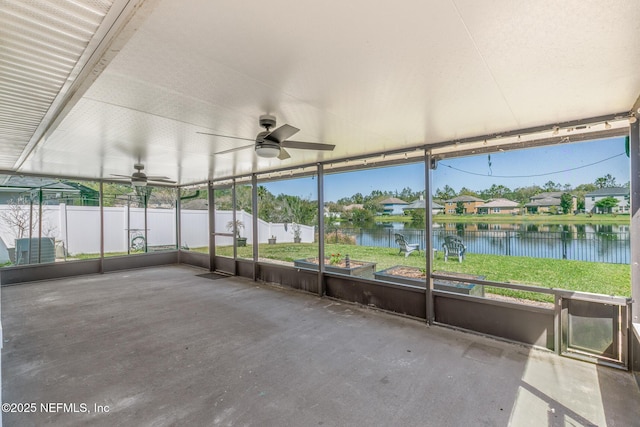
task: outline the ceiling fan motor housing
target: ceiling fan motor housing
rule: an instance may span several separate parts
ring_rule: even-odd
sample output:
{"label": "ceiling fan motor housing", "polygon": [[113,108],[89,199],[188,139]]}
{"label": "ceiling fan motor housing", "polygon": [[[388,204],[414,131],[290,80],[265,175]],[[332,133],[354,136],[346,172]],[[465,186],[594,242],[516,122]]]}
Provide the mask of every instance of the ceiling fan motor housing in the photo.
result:
{"label": "ceiling fan motor housing", "polygon": [[145,173],[141,172],[135,172],[131,175],[132,179],[147,179],[147,177]]}

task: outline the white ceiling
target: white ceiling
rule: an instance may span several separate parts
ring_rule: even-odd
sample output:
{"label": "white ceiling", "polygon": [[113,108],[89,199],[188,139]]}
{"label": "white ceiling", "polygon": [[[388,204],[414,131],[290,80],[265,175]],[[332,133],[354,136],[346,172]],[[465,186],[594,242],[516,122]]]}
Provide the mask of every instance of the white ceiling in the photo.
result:
{"label": "white ceiling", "polygon": [[[108,179],[111,174],[129,174],[138,158],[146,165],[146,173],[166,175],[182,184],[410,147],[629,111],[640,94],[640,8],[635,1],[580,0],[520,2],[501,0],[480,3],[476,0],[376,2],[362,0],[311,2],[284,0],[259,1],[161,0],[118,2],[76,0],[92,8],[103,7],[103,16],[118,16],[119,21],[104,18],[92,39],[82,39],[87,51],[65,59],[90,72],[67,76],[68,91],[58,82],[60,107],[35,117],[12,107],[10,100],[0,101],[0,169],[31,173]],[[336,144],[332,153],[290,149],[290,160],[258,158],[252,149],[219,155],[215,153],[252,142],[197,134],[204,131],[252,139],[259,132],[258,117],[266,112],[277,116],[278,124],[288,123],[302,130],[291,139]],[[0,50],[18,36],[25,21],[4,5],[0,24],[14,22],[15,34],[0,28]],[[24,67],[0,56],[0,95],[17,85],[4,78],[5,73],[22,74]],[[4,116],[17,123],[30,120],[19,135],[1,121]],[[37,100],[41,110],[53,97]],[[112,45],[98,52],[98,41]],[[62,41],[51,39],[52,47],[62,47]],[[26,93],[33,87],[24,82],[21,90]]]}

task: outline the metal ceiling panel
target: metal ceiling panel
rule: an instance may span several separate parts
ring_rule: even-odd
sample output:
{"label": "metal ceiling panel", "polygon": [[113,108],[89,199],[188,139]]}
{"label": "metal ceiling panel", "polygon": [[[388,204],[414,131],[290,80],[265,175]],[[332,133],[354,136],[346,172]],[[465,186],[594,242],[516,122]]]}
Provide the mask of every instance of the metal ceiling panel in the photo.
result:
{"label": "metal ceiling panel", "polygon": [[[438,129],[460,128],[460,124],[452,110],[463,99],[485,101],[484,114],[490,111],[502,120],[509,120],[509,111],[505,102],[497,95],[490,75],[471,44],[453,7],[448,3],[432,3],[427,7],[421,2],[381,5],[371,8],[368,2],[306,5],[285,1],[271,2],[269,14],[292,17],[284,27],[279,20],[267,19],[263,8],[252,8],[237,2],[227,1],[212,6],[207,2],[194,2],[193,9],[200,11],[196,17],[177,5],[157,10],[148,25],[165,29],[146,38],[150,44],[137,46],[134,40],[128,47],[136,51],[126,56],[135,61],[113,61],[113,70],[128,76],[136,73],[136,63],[140,63],[146,78],[154,79],[154,69],[164,75],[159,84],[213,105],[223,106],[253,119],[251,130],[244,136],[254,136],[257,115],[267,112],[276,112],[281,123],[285,121],[301,129],[300,139],[347,139],[343,154],[353,154],[365,143],[370,149],[383,149],[385,143],[394,145],[399,140],[416,144],[428,137],[438,139]],[[216,116],[212,115],[204,125],[219,130]],[[350,124],[349,133],[345,134],[345,124]],[[172,74],[161,72],[170,69]]]}
{"label": "metal ceiling panel", "polygon": [[519,126],[557,122],[600,115],[630,109],[639,95],[640,81],[640,44],[632,34],[640,34],[640,6],[639,2],[565,1],[560,2],[549,0],[522,3],[505,0],[492,3],[492,8],[473,0],[455,0],[456,5],[473,41],[514,114]]}
{"label": "metal ceiling panel", "polygon": [[60,92],[111,6],[112,1],[90,1],[84,2],[60,1],[55,3],[44,1],[2,0],[0,8],[0,143],[2,147],[0,158],[0,168],[12,169],[31,140],[45,115]]}
{"label": "metal ceiling panel", "polygon": [[[640,29],[640,9],[630,2],[598,1],[530,2],[453,0],[446,2],[409,1],[371,5],[370,1],[301,2],[274,0],[269,3],[195,0],[157,0],[149,13],[131,30],[132,34],[76,104],[23,161],[20,171],[99,178],[130,173],[134,162],[144,161],[148,173],[167,175],[183,184],[398,149],[626,111],[640,94],[640,45],[633,43]],[[12,95],[12,108],[23,108],[10,114],[0,109],[0,120],[8,116],[9,129],[0,122],[0,137],[16,144],[10,154],[0,153],[0,161],[10,162],[33,127],[68,68],[73,65],[73,58],[58,59],[88,28],[80,21],[57,16],[59,26],[47,49],[26,39],[7,47],[7,63],[0,62],[0,94]],[[260,131],[258,116],[267,113],[276,115],[279,124],[288,123],[301,129],[295,140],[336,144],[333,153],[290,149],[290,160],[258,158],[251,148],[224,154],[217,153],[252,142],[198,134],[207,132],[251,139]],[[33,29],[26,18],[7,18],[13,27]],[[52,52],[38,63],[41,50]]]}

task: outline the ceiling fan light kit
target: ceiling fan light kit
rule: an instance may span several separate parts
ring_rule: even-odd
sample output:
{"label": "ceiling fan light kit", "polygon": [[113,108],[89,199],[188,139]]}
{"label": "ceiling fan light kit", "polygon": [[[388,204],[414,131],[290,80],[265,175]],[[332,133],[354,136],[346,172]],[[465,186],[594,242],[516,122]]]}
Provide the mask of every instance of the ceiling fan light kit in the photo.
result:
{"label": "ceiling fan light kit", "polygon": [[277,142],[265,141],[258,142],[257,140],[255,147],[256,154],[261,157],[266,158],[273,158],[277,157],[280,153],[280,146]]}
{"label": "ceiling fan light kit", "polygon": [[147,185],[146,177],[145,179],[140,178],[132,177],[131,182],[132,186],[135,187],[143,187]]}
{"label": "ceiling fan light kit", "polygon": [[133,187],[143,187],[147,185],[147,178],[146,174],[141,171],[144,169],[144,165],[143,165],[139,163],[134,165],[134,169],[137,170],[131,176],[131,183]]}

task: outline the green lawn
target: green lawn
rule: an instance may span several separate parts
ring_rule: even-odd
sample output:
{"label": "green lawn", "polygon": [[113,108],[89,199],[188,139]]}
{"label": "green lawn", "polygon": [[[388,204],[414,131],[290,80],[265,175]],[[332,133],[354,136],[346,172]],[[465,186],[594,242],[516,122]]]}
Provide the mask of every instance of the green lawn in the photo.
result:
{"label": "green lawn", "polygon": [[[630,296],[631,271],[629,264],[610,264],[553,259],[474,254],[468,254],[463,263],[450,259],[446,264],[440,251],[434,262],[434,270],[466,273],[481,276],[490,281],[524,284],[609,295]],[[398,249],[350,245],[328,244],[324,247],[327,255],[334,253],[349,254],[351,259],[378,263],[375,270],[382,270],[395,265],[404,265],[425,268],[425,258],[414,253],[406,258],[398,253]],[[317,244],[280,244],[272,245],[260,244],[259,249],[259,257],[291,262],[297,259],[313,257],[317,256]],[[490,292],[504,295],[543,301],[551,301],[550,297],[542,294],[534,294],[506,289],[491,288]],[[238,247],[238,257],[243,258],[252,258],[252,247]],[[219,247],[215,250],[218,255],[231,256],[232,247]]]}
{"label": "green lawn", "polygon": [[374,219],[375,222],[412,222],[413,220],[412,216],[410,215],[383,215],[379,216],[375,216]]}
{"label": "green lawn", "polygon": [[[459,263],[456,258],[445,263],[440,250],[433,265],[435,271],[458,272],[481,276],[490,281],[521,284],[626,297],[630,297],[631,270],[629,264],[612,264],[553,259],[475,254],[468,254],[464,262]],[[408,257],[398,254],[398,249],[342,244],[325,244],[325,255],[336,254],[349,255],[352,260],[375,262],[377,271],[397,265],[402,265],[425,268],[424,253],[418,254],[414,252]],[[284,243],[275,245],[259,244],[259,257],[293,263],[297,259],[317,257],[317,244],[302,244]],[[487,288],[488,292],[509,296],[540,301],[552,301],[551,296],[501,288]],[[238,258],[252,259],[252,246],[238,247]],[[233,252],[233,247],[216,247],[216,255],[231,256]],[[83,254],[72,257],[76,259],[96,258],[96,254]],[[207,246],[190,250],[207,253]],[[118,253],[104,256],[126,255]]]}

